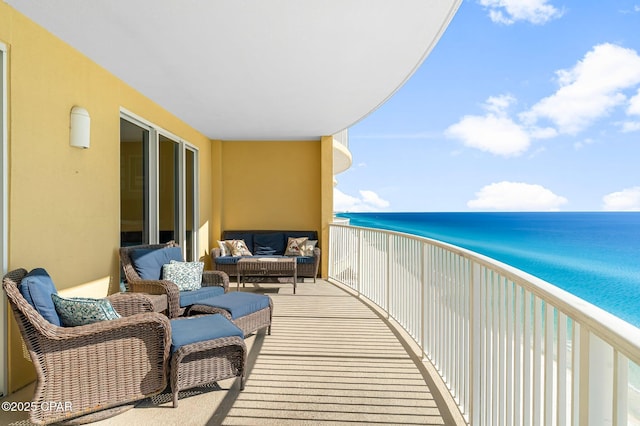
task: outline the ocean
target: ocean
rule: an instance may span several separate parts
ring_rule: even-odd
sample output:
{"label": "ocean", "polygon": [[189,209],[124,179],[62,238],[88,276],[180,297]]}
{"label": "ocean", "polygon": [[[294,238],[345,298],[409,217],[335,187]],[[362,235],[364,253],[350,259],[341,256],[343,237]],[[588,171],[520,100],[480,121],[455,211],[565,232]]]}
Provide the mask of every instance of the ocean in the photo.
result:
{"label": "ocean", "polygon": [[640,328],[640,212],[538,212],[494,213],[460,212],[456,213],[342,213],[335,216],[349,218],[352,225],[397,231],[431,238],[471,250],[510,265],[555,285],[617,316]]}

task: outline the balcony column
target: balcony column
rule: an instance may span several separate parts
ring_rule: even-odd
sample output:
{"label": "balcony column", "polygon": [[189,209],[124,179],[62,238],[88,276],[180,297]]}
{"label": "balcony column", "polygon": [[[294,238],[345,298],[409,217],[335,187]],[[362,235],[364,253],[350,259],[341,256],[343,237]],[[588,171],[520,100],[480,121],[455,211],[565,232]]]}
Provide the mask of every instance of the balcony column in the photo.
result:
{"label": "balcony column", "polygon": [[320,140],[320,174],[321,172],[320,181],[321,206],[320,229],[321,227],[320,237],[322,253],[320,269],[322,278],[328,277],[329,229],[329,225],[333,220],[333,147],[333,136],[322,136]]}

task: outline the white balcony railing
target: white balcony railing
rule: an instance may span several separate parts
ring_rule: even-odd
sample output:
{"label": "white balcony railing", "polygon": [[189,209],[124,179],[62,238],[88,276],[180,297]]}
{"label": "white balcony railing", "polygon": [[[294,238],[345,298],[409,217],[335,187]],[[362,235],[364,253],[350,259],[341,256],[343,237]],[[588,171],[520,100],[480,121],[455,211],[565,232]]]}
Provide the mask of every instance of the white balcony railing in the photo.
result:
{"label": "white balcony railing", "polygon": [[388,231],[332,224],[330,228],[329,255],[329,278],[349,287],[384,310],[410,334],[423,351],[423,356],[435,366],[468,422],[472,425],[615,425],[639,424],[640,398],[637,389],[640,367],[640,329],[544,281],[514,268],[468,250],[425,238]]}

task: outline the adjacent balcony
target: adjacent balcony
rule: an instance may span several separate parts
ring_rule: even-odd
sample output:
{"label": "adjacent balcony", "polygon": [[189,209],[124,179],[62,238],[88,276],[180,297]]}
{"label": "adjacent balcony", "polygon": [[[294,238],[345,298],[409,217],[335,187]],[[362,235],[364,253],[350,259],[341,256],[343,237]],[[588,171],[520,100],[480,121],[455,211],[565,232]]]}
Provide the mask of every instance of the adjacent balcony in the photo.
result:
{"label": "adjacent balcony", "polygon": [[334,187],[337,182],[335,176],[336,175],[349,169],[352,164],[352,155],[349,149],[349,142],[348,129],[345,129],[340,132],[333,135],[333,163]]}

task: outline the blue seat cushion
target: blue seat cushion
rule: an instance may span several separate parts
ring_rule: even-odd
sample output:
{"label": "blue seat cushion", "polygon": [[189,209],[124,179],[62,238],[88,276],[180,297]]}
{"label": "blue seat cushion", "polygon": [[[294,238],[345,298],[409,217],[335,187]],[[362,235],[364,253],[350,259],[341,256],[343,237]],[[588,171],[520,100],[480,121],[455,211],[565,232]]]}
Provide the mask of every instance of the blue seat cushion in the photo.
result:
{"label": "blue seat cushion", "polygon": [[[237,264],[238,260],[244,257],[258,257],[265,258],[274,257],[278,258],[284,256],[274,255],[264,255],[260,256],[242,256],[238,257],[228,256],[220,256],[215,258],[215,263],[218,264],[234,265]],[[312,256],[297,256],[295,261],[299,264],[303,263],[306,264],[312,264],[315,262],[315,258]]]}
{"label": "blue seat cushion", "polygon": [[189,306],[200,302],[200,300],[206,299],[212,297],[219,296],[224,294],[224,288],[220,286],[211,286],[207,287],[201,287],[200,289],[188,291],[180,291],[180,306],[183,307]]}
{"label": "blue seat cushion", "polygon": [[222,264],[233,265],[237,264],[238,260],[244,257],[252,257],[250,256],[221,256],[215,258],[215,262],[218,264]]}
{"label": "blue seat cushion", "polygon": [[215,314],[196,317],[189,317],[171,320],[171,353],[173,353],[178,349],[183,346],[195,343],[202,342],[224,337],[237,336],[244,339],[243,331],[220,314]]}
{"label": "blue seat cushion", "polygon": [[19,289],[21,293],[28,303],[32,305],[41,316],[54,325],[61,326],[61,321],[52,299],[52,294],[57,294],[57,291],[51,278],[44,268],[36,268],[29,272],[22,280]]}
{"label": "blue seat cushion", "polygon": [[169,264],[171,260],[182,262],[183,260],[182,252],[180,247],[166,247],[168,248],[156,249],[138,249],[132,250],[130,256],[134,267],[141,279],[148,280],[158,280],[162,279],[162,268],[164,264]]}
{"label": "blue seat cushion", "polygon": [[270,306],[270,299],[268,296],[241,292],[231,292],[219,296],[201,300],[196,303],[199,305],[205,305],[224,309],[230,313],[233,320],[259,311]]}

